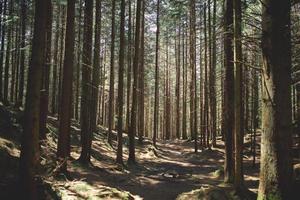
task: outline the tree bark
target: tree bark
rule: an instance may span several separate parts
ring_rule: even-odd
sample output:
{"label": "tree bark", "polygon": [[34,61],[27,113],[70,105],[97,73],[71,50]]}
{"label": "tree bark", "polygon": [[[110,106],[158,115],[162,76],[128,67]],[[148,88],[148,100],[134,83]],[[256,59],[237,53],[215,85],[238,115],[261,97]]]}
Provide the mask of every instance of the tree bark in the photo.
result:
{"label": "tree bark", "polygon": [[126,113],[126,130],[128,133],[130,122],[130,102],[131,86],[132,64],[132,19],[131,4],[131,0],[128,0],[128,37],[128,41],[127,64],[127,100],[126,104],[127,102],[126,108],[127,106]]}
{"label": "tree bark", "polygon": [[144,93],[145,88],[144,81],[145,83],[144,77],[145,79],[145,68],[144,63],[145,65],[144,55],[145,47],[144,49],[145,43],[145,0],[142,0],[142,15],[141,24],[140,49],[141,53],[140,56],[139,75],[139,79],[138,83],[139,87],[139,100],[138,106],[139,104],[138,111],[139,118],[138,123],[139,121],[138,130],[139,142],[142,143],[145,132],[145,104],[144,106],[145,100],[145,91]]}
{"label": "tree bark", "polygon": [[114,60],[115,54],[114,56],[115,48],[115,8],[116,4],[115,0],[113,0],[112,3],[112,10],[111,29],[111,46],[110,65],[110,73],[109,98],[109,102],[108,121],[108,143],[111,144],[112,142],[112,131],[114,124],[114,75]]}
{"label": "tree bark", "polygon": [[217,97],[216,90],[216,78],[217,52],[217,48],[216,41],[217,43],[216,32],[216,25],[217,27],[216,17],[217,1],[215,0],[213,0],[213,18],[212,37],[212,62],[211,71],[210,76],[211,74],[210,81],[210,85],[211,103],[211,107],[212,125],[211,123],[212,129],[211,127],[212,133],[212,146],[215,147],[216,145],[217,125],[217,108],[216,95]]}
{"label": "tree bark", "polygon": [[131,117],[131,121],[129,131],[129,152],[128,163],[135,163],[135,137],[137,129],[136,125],[137,115],[137,98],[138,74],[139,60],[140,52],[140,48],[139,50],[140,44],[140,38],[141,18],[141,8],[142,0],[137,0],[136,15],[135,45],[135,53],[133,63],[133,87],[132,102]]}
{"label": "tree bark", "polygon": [[49,81],[50,77],[51,61],[52,55],[51,57],[51,52],[52,32],[52,4],[50,1],[50,4],[47,4],[47,9],[46,30],[46,44],[44,57],[44,65],[42,79],[40,106],[41,106],[40,111],[40,140],[44,140],[46,139],[46,135],[47,127],[46,129],[47,121],[48,110],[49,94]]}
{"label": "tree bark", "polygon": [[25,199],[29,199],[34,200],[38,199],[36,186],[35,179],[36,171],[39,164],[39,147],[38,143],[39,135],[40,91],[41,85],[42,69],[44,65],[43,59],[46,39],[46,23],[45,19],[47,18],[47,3],[50,3],[50,1],[40,0],[35,0],[35,13],[34,32],[32,44],[32,49],[31,60],[29,69],[28,74],[28,79],[24,117],[23,128],[23,132],[21,149],[20,162],[20,185],[22,197]]}
{"label": "tree bark", "polygon": [[19,72],[20,76],[18,88],[18,101],[16,105],[17,107],[21,107],[23,105],[24,91],[24,84],[25,66],[25,62],[26,48],[25,50],[26,44],[26,35],[27,17],[27,2],[26,0],[22,0],[21,5],[21,44],[20,49],[21,47],[20,64],[20,70]]}
{"label": "tree bark", "polygon": [[[59,31],[56,31],[55,36],[54,53],[53,51],[54,56],[54,60],[52,74],[52,84],[51,89],[52,87],[51,98],[52,96],[51,103],[51,113],[54,114],[57,112],[57,78],[58,64],[59,58],[58,54],[59,50]],[[59,21],[61,14],[61,7],[59,6],[58,5],[57,9],[55,26],[56,30],[59,30],[59,26],[60,22]]]}
{"label": "tree bark", "polygon": [[156,44],[155,69],[155,89],[154,116],[153,139],[153,144],[155,148],[156,146],[156,141],[158,134],[158,127],[159,109],[159,48],[160,50],[159,45],[160,25],[160,0],[157,0],[157,10],[156,23],[157,27],[156,34]]}
{"label": "tree bark", "polygon": [[258,199],[262,200],[273,199],[279,200],[284,199],[292,199],[292,194],[291,192],[293,180],[293,174],[291,150],[292,134],[291,126],[292,128],[291,88],[291,21],[290,16],[291,4],[291,0],[281,1],[263,0],[262,29],[262,41],[263,63],[263,86],[262,127],[263,127],[261,151],[261,162],[260,181],[258,195]]}
{"label": "tree bark", "polygon": [[91,102],[92,68],[92,51],[91,47],[93,34],[93,0],[85,0],[84,23],[83,45],[82,60],[82,80],[81,115],[81,143],[82,149],[81,154],[79,160],[81,163],[86,164],[90,163],[91,151],[92,140],[91,119],[90,111],[91,106]]}
{"label": "tree bark", "polygon": [[125,51],[125,0],[121,0],[121,5],[120,20],[121,18],[120,25],[120,43],[119,58],[119,62],[118,93],[118,121],[117,126],[118,142],[117,155],[116,162],[119,164],[123,165],[123,135],[122,137],[123,131],[123,115],[124,95],[124,79]]}
{"label": "tree bark", "polygon": [[[3,65],[4,57],[5,41],[6,29],[6,25],[3,23],[1,23],[1,43],[0,60],[0,99],[3,103]],[[2,8],[2,12],[3,16],[5,16],[7,11],[7,0],[6,0],[2,3],[4,4],[0,7]],[[1,22],[5,20],[1,18]]]}
{"label": "tree bark", "polygon": [[97,112],[98,98],[100,79],[100,56],[101,34],[101,0],[96,0],[95,24],[95,31],[94,38],[95,36],[94,43],[94,56],[92,82],[92,97],[91,112],[92,110],[91,117],[91,127],[93,132],[97,131],[96,130],[97,124]]}
{"label": "tree bark", "polygon": [[63,162],[61,170],[65,173],[67,169],[67,165],[66,161],[70,155],[70,130],[72,113],[71,112],[72,108],[73,74],[74,61],[75,37],[74,25],[75,11],[75,0],[68,0],[67,9],[67,20],[66,29],[65,44],[64,65],[63,69],[62,96],[60,100],[60,115],[59,113],[60,119],[59,130],[57,152],[57,156],[59,160]]}
{"label": "tree bark", "polygon": [[[12,24],[7,24],[7,41],[5,58],[4,75],[4,84],[3,101],[4,105],[8,105],[9,103],[8,95],[9,85],[9,71],[11,63],[10,61],[11,57],[12,33]],[[13,3],[12,0],[9,4],[8,2],[9,12],[9,18],[12,18],[13,7]]]}
{"label": "tree bark", "polygon": [[234,179],[234,168],[233,145],[233,135],[234,105],[234,68],[233,57],[234,59],[233,50],[233,4],[232,0],[226,0],[225,5],[225,14],[224,29],[225,33],[224,38],[224,64],[225,68],[224,93],[224,125],[225,147],[225,158],[224,169],[225,177],[224,175],[225,182],[233,183]]}
{"label": "tree bark", "polygon": [[181,126],[180,119],[181,119],[180,112],[180,95],[181,89],[180,91],[180,86],[181,64],[181,28],[180,26],[179,28],[177,24],[178,33],[176,31],[176,45],[176,62],[177,60],[176,67],[176,83],[175,87],[176,105],[176,122],[175,120],[176,125],[175,130],[177,139],[180,139],[181,133],[181,129],[180,131]]}
{"label": "tree bark", "polygon": [[235,70],[234,91],[234,110],[235,114],[234,125],[234,144],[235,148],[234,159],[235,163],[234,170],[235,168],[234,177],[234,184],[237,189],[241,189],[243,186],[243,174],[242,170],[243,160],[242,156],[243,154],[243,141],[244,129],[243,124],[244,120],[243,111],[243,97],[242,99],[243,93],[243,81],[242,60],[243,62],[242,53],[242,33],[241,24],[242,20],[241,15],[242,15],[241,10],[241,0],[234,0],[233,4],[234,12],[234,66]]}
{"label": "tree bark", "polygon": [[190,0],[190,60],[191,80],[192,78],[191,85],[191,91],[190,89],[191,95],[191,100],[190,98],[191,104],[191,123],[192,121],[191,128],[191,132],[193,138],[194,136],[194,149],[196,153],[198,150],[198,140],[197,113],[197,94],[196,73],[196,17],[195,4],[195,0]]}

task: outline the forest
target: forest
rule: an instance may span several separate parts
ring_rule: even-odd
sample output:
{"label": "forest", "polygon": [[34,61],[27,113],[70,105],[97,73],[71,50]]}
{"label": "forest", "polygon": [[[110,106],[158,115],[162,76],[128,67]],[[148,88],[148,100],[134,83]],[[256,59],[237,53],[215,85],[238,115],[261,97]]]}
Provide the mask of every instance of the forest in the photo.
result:
{"label": "forest", "polygon": [[0,0],[0,200],[86,200],[90,199],[161,200],[300,200],[300,0]]}

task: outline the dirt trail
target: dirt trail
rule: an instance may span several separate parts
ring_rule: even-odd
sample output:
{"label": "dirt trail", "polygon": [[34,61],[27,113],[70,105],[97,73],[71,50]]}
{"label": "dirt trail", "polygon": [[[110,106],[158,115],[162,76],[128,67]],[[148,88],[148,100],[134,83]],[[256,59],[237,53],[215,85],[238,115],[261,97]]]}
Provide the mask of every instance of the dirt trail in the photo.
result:
{"label": "dirt trail", "polygon": [[[108,147],[100,138],[93,143],[94,152],[92,162],[94,167],[90,168],[83,168],[73,164],[70,170],[72,177],[78,180],[82,180],[93,186],[103,185],[127,191],[143,199],[150,200],[162,200],[175,199],[179,194],[211,185],[217,185],[221,183],[223,179],[222,175],[220,176],[215,172],[221,169],[223,164],[223,152],[218,148],[211,150],[205,150],[196,154],[193,151],[193,146],[192,142],[176,141],[169,141],[158,144],[158,149],[154,150],[151,146],[149,142],[142,146],[138,145],[136,154],[138,166],[129,166],[124,169],[115,165],[114,161],[115,155],[115,150]],[[124,154],[127,155],[127,148]],[[77,157],[76,153],[72,156]]]}

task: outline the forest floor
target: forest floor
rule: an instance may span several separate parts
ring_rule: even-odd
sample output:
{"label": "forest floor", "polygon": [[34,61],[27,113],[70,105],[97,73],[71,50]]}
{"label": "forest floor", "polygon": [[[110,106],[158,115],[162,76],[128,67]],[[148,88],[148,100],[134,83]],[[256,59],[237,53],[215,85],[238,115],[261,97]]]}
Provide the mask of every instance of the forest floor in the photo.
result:
{"label": "forest floor", "polygon": [[[194,152],[193,143],[190,141],[178,141],[180,140],[170,141],[158,142],[158,149],[153,148],[147,140],[142,146],[138,145],[136,154],[138,166],[127,166],[124,168],[115,165],[114,161],[115,157],[115,150],[111,148],[107,148],[102,139],[96,139],[93,143],[93,154],[92,163],[93,167],[89,168],[81,168],[73,164],[69,169],[72,177],[76,180],[83,179],[85,183],[95,187],[99,185],[103,185],[129,192],[134,195],[136,199],[160,200],[175,199],[181,194],[187,192],[201,188],[205,189],[222,184],[223,180],[223,175],[222,171],[224,159],[223,147],[220,140],[218,148],[209,150],[203,150],[196,154]],[[247,166],[246,183],[247,187],[255,191],[258,186],[258,168],[248,167],[246,162],[245,166]],[[79,158],[79,152],[75,152],[72,154],[74,158]],[[127,155],[127,149],[125,149],[125,155]]]}
{"label": "forest floor", "polygon": [[[115,164],[116,150],[116,141],[110,146],[106,140],[106,130],[100,127],[98,133],[94,134],[92,149],[92,153],[91,166],[87,167],[82,166],[76,161],[80,155],[80,149],[78,145],[80,137],[80,131],[77,126],[72,126],[72,155],[73,161],[69,163],[69,170],[71,179],[66,186],[65,181],[58,184],[63,196],[72,197],[76,198],[80,197],[84,198],[93,197],[121,198],[122,194],[125,199],[165,200],[172,199],[176,199],[180,194],[199,189],[205,190],[214,187],[227,187],[223,184],[224,142],[218,137],[217,147],[210,149],[201,150],[201,148],[198,153],[194,153],[194,142],[180,140],[158,141],[157,148],[154,148],[149,140],[145,139],[141,145],[136,139],[136,155],[137,165],[126,165],[128,151],[127,147],[128,141],[127,134],[124,132],[124,160],[125,166],[119,166]],[[258,184],[258,163],[254,168],[252,165],[252,158],[249,152],[249,141],[246,139],[244,162],[245,180],[245,184],[254,194],[257,190]],[[109,188],[114,188],[121,192],[128,191],[130,194],[125,194],[116,193],[112,194]],[[56,125],[55,119],[49,120],[53,130]],[[259,153],[259,147],[256,152]]]}
{"label": "forest floor", "polygon": [[[128,151],[127,146],[128,142],[126,133],[124,133],[124,160],[125,166],[119,166],[115,164],[116,148],[115,150],[116,142],[111,146],[106,142],[106,131],[100,127],[98,133],[94,134],[92,153],[91,165],[86,167],[79,164],[76,160],[80,154],[80,131],[77,125],[73,123],[72,130],[72,161],[69,162],[68,167],[71,178],[62,177],[58,178],[54,178],[55,170],[57,166],[56,157],[57,127],[58,123],[56,119],[49,117],[48,124],[49,133],[46,141],[42,147],[41,161],[42,169],[41,176],[43,180],[55,195],[48,193],[48,199],[135,199],[156,200],[181,199],[201,199],[199,192],[207,191],[213,188],[228,188],[223,182],[224,143],[218,137],[218,143],[216,148],[202,150],[200,149],[198,153],[194,153],[193,141],[172,140],[170,141],[159,141],[156,150],[148,139],[144,140],[143,144],[136,143],[136,155],[137,165],[126,165]],[[18,160],[20,151],[19,138],[19,126],[14,119],[9,121],[0,123],[0,159],[1,164],[0,173],[0,200],[3,193],[15,190],[15,178],[18,171]],[[246,144],[244,160],[245,184],[254,194],[257,190],[258,184],[258,164],[252,168],[252,158],[249,152],[249,142],[246,136]],[[212,194],[220,197],[212,197],[209,199],[231,199],[217,189],[217,193]],[[4,112],[7,118],[12,118],[9,113]],[[4,115],[1,110],[0,115]]]}

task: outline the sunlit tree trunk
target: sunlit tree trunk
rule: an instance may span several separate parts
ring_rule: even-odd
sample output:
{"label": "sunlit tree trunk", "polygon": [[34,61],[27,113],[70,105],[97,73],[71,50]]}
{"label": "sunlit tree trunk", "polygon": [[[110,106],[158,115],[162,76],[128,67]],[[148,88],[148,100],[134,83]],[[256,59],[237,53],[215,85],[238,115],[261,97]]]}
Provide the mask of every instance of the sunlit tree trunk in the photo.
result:
{"label": "sunlit tree trunk", "polygon": [[101,40],[100,36],[101,32],[101,0],[96,0],[95,20],[94,35],[94,48],[93,67],[92,78],[92,82],[93,88],[92,86],[92,91],[91,102],[92,100],[91,109],[92,113],[91,114],[91,128],[94,133],[96,131],[97,123],[97,116],[98,98],[100,79],[100,50]]}
{"label": "sunlit tree trunk", "polygon": [[77,39],[78,41],[76,46],[77,54],[76,73],[76,81],[75,98],[74,107],[75,107],[74,111],[75,119],[79,121],[80,121],[80,110],[79,112],[80,101],[79,96],[80,98],[80,70],[82,66],[81,63],[82,37],[82,25],[81,27],[82,21],[82,1],[84,0],[80,0],[79,3],[78,13],[77,26],[78,32]]}
{"label": "sunlit tree trunk", "polygon": [[258,193],[258,199],[261,200],[273,199],[277,200],[292,199],[293,172],[291,151],[292,135],[292,127],[291,86],[291,21],[290,16],[291,4],[290,0],[283,1],[263,0],[262,23],[262,41],[263,63],[263,81],[262,79],[263,88],[262,123],[263,131],[261,140],[261,154],[260,181]]}

